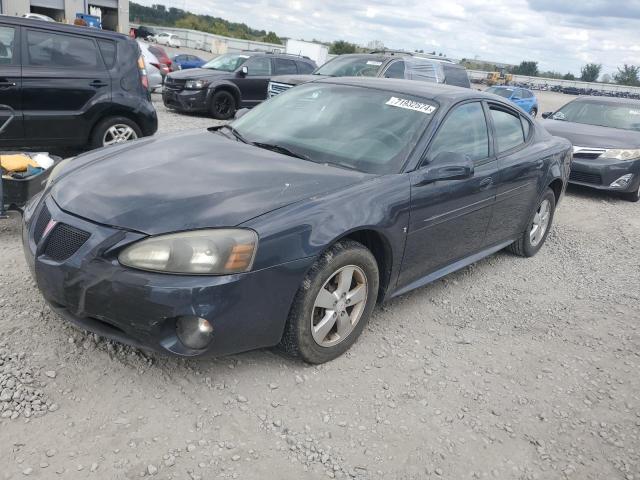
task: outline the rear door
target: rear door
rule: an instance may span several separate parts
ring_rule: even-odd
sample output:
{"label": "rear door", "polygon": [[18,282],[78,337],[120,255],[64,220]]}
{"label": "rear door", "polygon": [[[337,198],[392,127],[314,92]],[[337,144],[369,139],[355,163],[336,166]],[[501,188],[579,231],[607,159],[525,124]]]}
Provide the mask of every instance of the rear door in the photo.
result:
{"label": "rear door", "polygon": [[94,122],[102,109],[111,101],[111,79],[100,54],[96,40],[85,35],[78,35],[31,28],[23,28],[23,104],[25,136],[31,145],[56,144],[80,145],[87,142]]}
{"label": "rear door", "polygon": [[[22,69],[20,61],[20,28],[15,26],[0,23],[0,104],[13,108],[15,112],[15,117],[0,137],[0,145],[10,145],[22,140],[24,135],[22,114],[21,73]],[[3,108],[0,111],[0,127],[11,117],[9,111]]]}
{"label": "rear door", "polygon": [[489,117],[494,139],[494,147],[497,154],[499,171],[496,202],[492,219],[487,234],[487,243],[496,243],[513,238],[523,231],[536,203],[540,185],[544,175],[544,161],[542,155],[531,139],[534,128],[530,120],[521,115],[516,111],[502,104],[488,103]]}

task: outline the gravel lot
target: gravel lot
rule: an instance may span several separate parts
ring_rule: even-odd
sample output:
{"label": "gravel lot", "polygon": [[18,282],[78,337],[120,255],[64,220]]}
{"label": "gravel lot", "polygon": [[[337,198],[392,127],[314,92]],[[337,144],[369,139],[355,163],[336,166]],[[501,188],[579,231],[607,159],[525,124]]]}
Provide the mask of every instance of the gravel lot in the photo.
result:
{"label": "gravel lot", "polygon": [[[358,343],[343,357],[323,366],[311,367],[266,350],[212,360],[185,361],[148,354],[107,342],[66,325],[44,305],[23,261],[18,217],[0,223],[0,474],[3,478],[128,479],[149,476],[161,479],[262,478],[455,479],[640,479],[640,340],[638,307],[640,303],[640,218],[637,205],[589,190],[570,189],[559,209],[553,231],[539,255],[527,260],[502,252],[379,308]],[[171,114],[158,103],[161,133],[214,124],[209,118]],[[543,92],[540,111],[551,110],[568,101],[568,96]]]}

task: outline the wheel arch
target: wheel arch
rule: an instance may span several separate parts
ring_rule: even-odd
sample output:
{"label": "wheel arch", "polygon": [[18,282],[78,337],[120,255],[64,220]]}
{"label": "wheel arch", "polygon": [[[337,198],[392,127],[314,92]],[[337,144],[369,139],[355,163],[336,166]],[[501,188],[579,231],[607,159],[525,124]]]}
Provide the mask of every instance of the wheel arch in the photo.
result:
{"label": "wheel arch", "polygon": [[556,203],[557,204],[559,203],[562,193],[564,184],[561,178],[556,178],[550,182],[548,186],[554,192]]}
{"label": "wheel arch", "polygon": [[226,91],[232,94],[235,100],[236,104],[236,109],[241,108],[241,104],[242,98],[239,88],[235,85],[229,82],[224,82],[217,84],[213,85],[210,89],[208,98],[207,102],[207,106],[210,107],[212,99],[215,93],[219,91]]}

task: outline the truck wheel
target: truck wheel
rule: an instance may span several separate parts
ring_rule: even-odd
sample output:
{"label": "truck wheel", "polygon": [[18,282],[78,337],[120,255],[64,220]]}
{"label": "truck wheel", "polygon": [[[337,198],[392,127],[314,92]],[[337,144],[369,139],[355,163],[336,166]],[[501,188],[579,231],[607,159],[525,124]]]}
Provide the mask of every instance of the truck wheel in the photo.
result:
{"label": "truck wheel", "polygon": [[550,230],[552,226],[556,205],[555,194],[549,187],[544,194],[532,217],[528,223],[527,227],[518,240],[508,247],[511,252],[517,255],[525,257],[532,257],[539,251],[545,242]]}
{"label": "truck wheel", "polygon": [[292,356],[299,357],[309,363],[318,364],[333,360],[348,350],[357,339],[365,327],[376,303],[379,283],[379,272],[377,263],[371,252],[360,243],[348,239],[337,243],[320,256],[305,277],[294,299],[279,348]]}
{"label": "truck wheel", "polygon": [[236,110],[236,102],[234,96],[229,92],[224,90],[220,90],[215,92],[211,99],[210,108],[210,112],[213,118],[220,120],[227,120],[234,117]]}
{"label": "truck wheel", "polygon": [[91,139],[91,147],[95,149],[122,143],[140,138],[142,134],[140,127],[133,121],[125,117],[108,117],[99,122],[94,129]]}

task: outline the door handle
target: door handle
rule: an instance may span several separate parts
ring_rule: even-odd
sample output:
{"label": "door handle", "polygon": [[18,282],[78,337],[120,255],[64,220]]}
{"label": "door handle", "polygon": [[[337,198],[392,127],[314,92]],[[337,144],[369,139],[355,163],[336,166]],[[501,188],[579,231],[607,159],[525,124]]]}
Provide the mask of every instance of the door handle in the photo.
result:
{"label": "door handle", "polygon": [[95,88],[105,87],[109,85],[108,83],[103,82],[99,80],[95,80],[89,85]]}
{"label": "door handle", "polygon": [[480,190],[486,190],[490,188],[493,184],[493,180],[492,177],[487,177],[480,182],[479,186]]}

